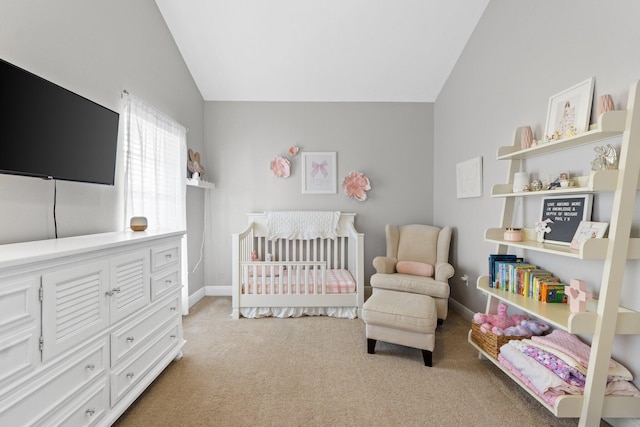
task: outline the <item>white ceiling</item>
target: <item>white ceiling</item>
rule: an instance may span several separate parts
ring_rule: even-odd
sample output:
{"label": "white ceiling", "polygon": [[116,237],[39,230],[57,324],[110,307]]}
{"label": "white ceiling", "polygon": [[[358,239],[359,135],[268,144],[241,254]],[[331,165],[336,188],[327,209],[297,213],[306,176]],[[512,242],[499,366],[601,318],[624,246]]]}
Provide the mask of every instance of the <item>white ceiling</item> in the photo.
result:
{"label": "white ceiling", "polygon": [[303,101],[434,102],[487,5],[488,0],[155,0],[200,91],[205,100],[258,101]]}

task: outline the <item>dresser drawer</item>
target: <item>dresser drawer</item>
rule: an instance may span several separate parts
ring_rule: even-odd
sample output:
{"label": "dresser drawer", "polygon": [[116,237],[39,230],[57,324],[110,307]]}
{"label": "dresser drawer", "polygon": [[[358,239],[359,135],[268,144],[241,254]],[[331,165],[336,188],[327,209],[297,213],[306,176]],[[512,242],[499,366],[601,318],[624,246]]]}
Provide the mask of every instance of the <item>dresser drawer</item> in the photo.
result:
{"label": "dresser drawer", "polygon": [[111,367],[115,366],[125,357],[132,352],[144,345],[150,337],[166,324],[168,321],[173,320],[178,316],[180,304],[180,297],[177,296],[162,303],[147,315],[112,332],[110,336],[111,344]]}
{"label": "dresser drawer", "polygon": [[174,242],[163,246],[159,246],[151,248],[151,266],[152,272],[155,272],[167,265],[174,263],[177,263],[180,259],[180,242]]}
{"label": "dresser drawer", "polygon": [[174,266],[169,267],[167,271],[153,275],[151,283],[151,300],[157,300],[171,292],[172,290],[177,289],[180,285],[180,274],[179,265],[175,264]]}
{"label": "dresser drawer", "polygon": [[111,388],[111,405],[112,407],[151,370],[154,366],[167,352],[181,341],[180,334],[180,318],[176,316],[176,320],[172,322],[158,334],[153,337],[145,347],[140,349],[140,353],[137,357],[120,368],[112,371],[110,384]]}
{"label": "dresser drawer", "polygon": [[35,381],[24,384],[17,390],[7,393],[8,396],[0,401],[0,425],[13,425],[17,426],[30,425],[52,411],[62,403],[98,377],[106,375],[105,367],[107,363],[108,353],[106,340],[102,340],[80,351],[66,362],[51,368]]}
{"label": "dresser drawer", "polygon": [[52,413],[48,414],[35,424],[34,427],[45,426],[51,426],[62,427],[71,426],[75,427],[86,426],[95,426],[102,420],[110,408],[109,404],[108,377],[105,375],[85,390],[84,390],[70,403],[57,409]]}

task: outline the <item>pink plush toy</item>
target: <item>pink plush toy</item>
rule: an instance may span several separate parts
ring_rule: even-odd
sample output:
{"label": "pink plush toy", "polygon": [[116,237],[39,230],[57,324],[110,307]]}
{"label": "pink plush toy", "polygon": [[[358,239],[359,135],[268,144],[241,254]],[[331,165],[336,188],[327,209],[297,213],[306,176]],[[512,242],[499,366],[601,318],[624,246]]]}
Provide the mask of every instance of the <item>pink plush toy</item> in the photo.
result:
{"label": "pink plush toy", "polygon": [[542,335],[550,329],[550,326],[546,324],[536,320],[530,319],[525,319],[515,326],[511,326],[505,329],[504,330],[496,327],[492,327],[492,332],[497,335],[517,336],[528,337],[535,335],[537,336]]}
{"label": "pink plush toy", "polygon": [[506,303],[500,302],[497,309],[497,314],[477,313],[474,316],[473,321],[481,325],[480,329],[484,333],[490,332],[494,326],[502,330],[506,329],[509,327],[519,325],[521,321],[528,318],[524,315],[515,314],[510,316],[507,313],[508,306]]}

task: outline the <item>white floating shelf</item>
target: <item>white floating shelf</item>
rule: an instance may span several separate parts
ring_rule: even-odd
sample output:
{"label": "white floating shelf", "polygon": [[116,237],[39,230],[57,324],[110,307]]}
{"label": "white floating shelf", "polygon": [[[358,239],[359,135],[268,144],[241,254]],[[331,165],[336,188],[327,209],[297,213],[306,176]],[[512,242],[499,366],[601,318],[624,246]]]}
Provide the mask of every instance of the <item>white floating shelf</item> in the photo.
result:
{"label": "white floating shelf", "polygon": [[201,180],[187,179],[187,185],[189,186],[207,189],[211,189],[215,188],[215,184],[210,182]]}

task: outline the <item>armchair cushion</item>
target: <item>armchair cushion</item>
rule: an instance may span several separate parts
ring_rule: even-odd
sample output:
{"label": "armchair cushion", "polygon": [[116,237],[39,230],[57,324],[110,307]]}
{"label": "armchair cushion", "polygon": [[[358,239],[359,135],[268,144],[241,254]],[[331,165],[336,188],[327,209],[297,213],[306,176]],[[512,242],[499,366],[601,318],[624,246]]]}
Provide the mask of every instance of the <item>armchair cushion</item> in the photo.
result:
{"label": "armchair cushion", "polygon": [[434,271],[433,265],[425,263],[413,261],[398,261],[396,265],[396,271],[399,273],[428,277],[433,277]]}
{"label": "armchair cushion", "polygon": [[448,282],[435,280],[435,278],[398,273],[393,274],[375,274],[371,277],[370,282],[372,288],[392,290],[404,292],[428,295],[437,298],[448,298],[450,293],[450,288]]}

